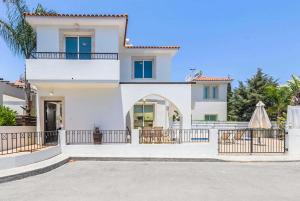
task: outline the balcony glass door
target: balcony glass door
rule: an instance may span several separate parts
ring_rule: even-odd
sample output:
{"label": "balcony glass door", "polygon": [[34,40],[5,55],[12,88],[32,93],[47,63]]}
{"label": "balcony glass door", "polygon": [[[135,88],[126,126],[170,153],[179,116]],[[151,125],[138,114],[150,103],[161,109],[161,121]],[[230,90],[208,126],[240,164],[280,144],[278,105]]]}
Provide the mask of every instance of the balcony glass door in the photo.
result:
{"label": "balcony glass door", "polygon": [[77,52],[78,54],[78,37],[66,37],[65,41],[66,45],[65,43],[66,49],[66,59],[77,59],[78,57]]}
{"label": "balcony glass door", "polygon": [[91,59],[91,37],[81,37],[77,36],[79,37],[66,37],[65,41],[66,51],[66,59]]}
{"label": "balcony glass door", "polygon": [[91,59],[91,37],[79,37],[79,59]]}

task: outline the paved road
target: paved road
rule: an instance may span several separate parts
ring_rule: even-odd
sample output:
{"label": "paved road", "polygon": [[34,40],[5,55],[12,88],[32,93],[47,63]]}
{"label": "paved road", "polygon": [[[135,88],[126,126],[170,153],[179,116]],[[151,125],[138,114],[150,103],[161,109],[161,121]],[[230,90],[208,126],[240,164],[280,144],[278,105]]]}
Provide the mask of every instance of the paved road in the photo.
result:
{"label": "paved road", "polygon": [[212,201],[210,200],[219,201],[265,201],[269,200],[276,201],[300,200],[300,162],[266,163],[197,162],[183,163],[185,162],[116,162],[82,161],[80,162],[71,162],[50,172],[21,180],[0,184],[0,201],[7,201],[87,201],[91,200],[112,201],[142,201],[146,200],[157,201]]}

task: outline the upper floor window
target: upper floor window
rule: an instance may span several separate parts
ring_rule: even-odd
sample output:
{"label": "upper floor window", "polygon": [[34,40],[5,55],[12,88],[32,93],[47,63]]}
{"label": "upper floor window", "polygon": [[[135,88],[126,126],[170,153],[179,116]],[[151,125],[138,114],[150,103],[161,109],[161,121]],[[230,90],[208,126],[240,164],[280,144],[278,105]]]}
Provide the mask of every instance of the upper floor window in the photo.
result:
{"label": "upper floor window", "polygon": [[218,99],[219,97],[219,87],[217,86],[204,86],[204,90],[203,94],[204,93],[203,95],[204,99]]}
{"label": "upper floor window", "polygon": [[210,93],[209,90],[210,92],[210,87],[209,86],[205,86],[204,89],[204,99],[209,99],[210,97]]}
{"label": "upper floor window", "polygon": [[134,63],[134,78],[153,78],[153,61],[151,60],[135,60]]}
{"label": "upper floor window", "polygon": [[218,89],[219,89],[218,86],[213,86],[212,89],[212,98],[214,99],[218,99],[219,94]]}
{"label": "upper floor window", "polygon": [[66,59],[91,59],[91,37],[85,36],[70,36],[66,37],[65,38],[65,43]]}

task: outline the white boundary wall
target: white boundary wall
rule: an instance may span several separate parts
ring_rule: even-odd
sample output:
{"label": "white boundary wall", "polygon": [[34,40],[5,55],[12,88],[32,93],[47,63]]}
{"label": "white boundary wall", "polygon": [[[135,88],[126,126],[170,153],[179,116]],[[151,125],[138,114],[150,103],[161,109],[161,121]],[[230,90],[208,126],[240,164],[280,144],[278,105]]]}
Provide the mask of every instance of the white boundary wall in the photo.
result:
{"label": "white boundary wall", "polygon": [[288,133],[286,141],[286,145],[287,145],[288,150],[287,154],[295,156],[296,155],[300,156],[300,129],[288,129]]}
{"label": "white boundary wall", "polygon": [[36,130],[36,126],[0,126],[0,133],[13,133],[28,132],[35,132]]}
{"label": "white boundary wall", "polygon": [[[99,145],[66,145],[62,144],[62,152],[67,155],[71,157],[117,157],[140,158],[205,158],[214,157],[218,155],[218,131],[215,129],[210,129],[209,138],[209,142],[197,143],[170,144],[139,144],[139,130],[132,130],[132,144]],[[62,143],[65,142],[63,136],[65,131],[60,132],[61,137],[60,138]]]}
{"label": "white boundary wall", "polygon": [[31,164],[45,160],[46,160],[55,156],[61,154],[61,147],[59,146],[53,146],[55,147],[50,147],[43,149],[42,150],[30,153],[21,153],[11,154],[0,156],[0,170],[12,168],[14,168]]}

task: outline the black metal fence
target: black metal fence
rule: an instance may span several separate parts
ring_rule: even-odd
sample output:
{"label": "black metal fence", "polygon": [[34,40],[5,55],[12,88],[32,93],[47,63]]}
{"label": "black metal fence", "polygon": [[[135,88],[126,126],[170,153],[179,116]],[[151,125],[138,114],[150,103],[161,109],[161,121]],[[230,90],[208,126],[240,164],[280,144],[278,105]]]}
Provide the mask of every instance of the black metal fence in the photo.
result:
{"label": "black metal fence", "polygon": [[66,133],[66,144],[70,145],[75,144],[112,144],[117,143],[115,144],[127,143],[131,143],[131,132],[128,130],[100,130],[99,133],[96,133],[92,130],[67,130]]}
{"label": "black metal fence", "polygon": [[58,132],[56,131],[43,131],[39,132],[31,132],[9,133],[0,133],[0,153],[1,155],[22,152],[32,152],[37,150],[49,146],[56,146],[58,143]]}
{"label": "black metal fence", "polygon": [[219,153],[283,153],[286,151],[285,146],[285,131],[281,129],[234,129],[230,130],[218,130],[218,149]]}
{"label": "black metal fence", "polygon": [[104,60],[118,60],[118,53],[75,53],[57,52],[33,52],[30,57],[30,59],[73,59],[78,60],[76,59],[83,60],[97,59]]}
{"label": "black metal fence", "polygon": [[190,143],[198,143],[209,142],[209,130],[207,129],[172,129],[158,130],[152,129],[150,130],[140,130],[139,137],[139,143],[142,144],[171,144]]}

